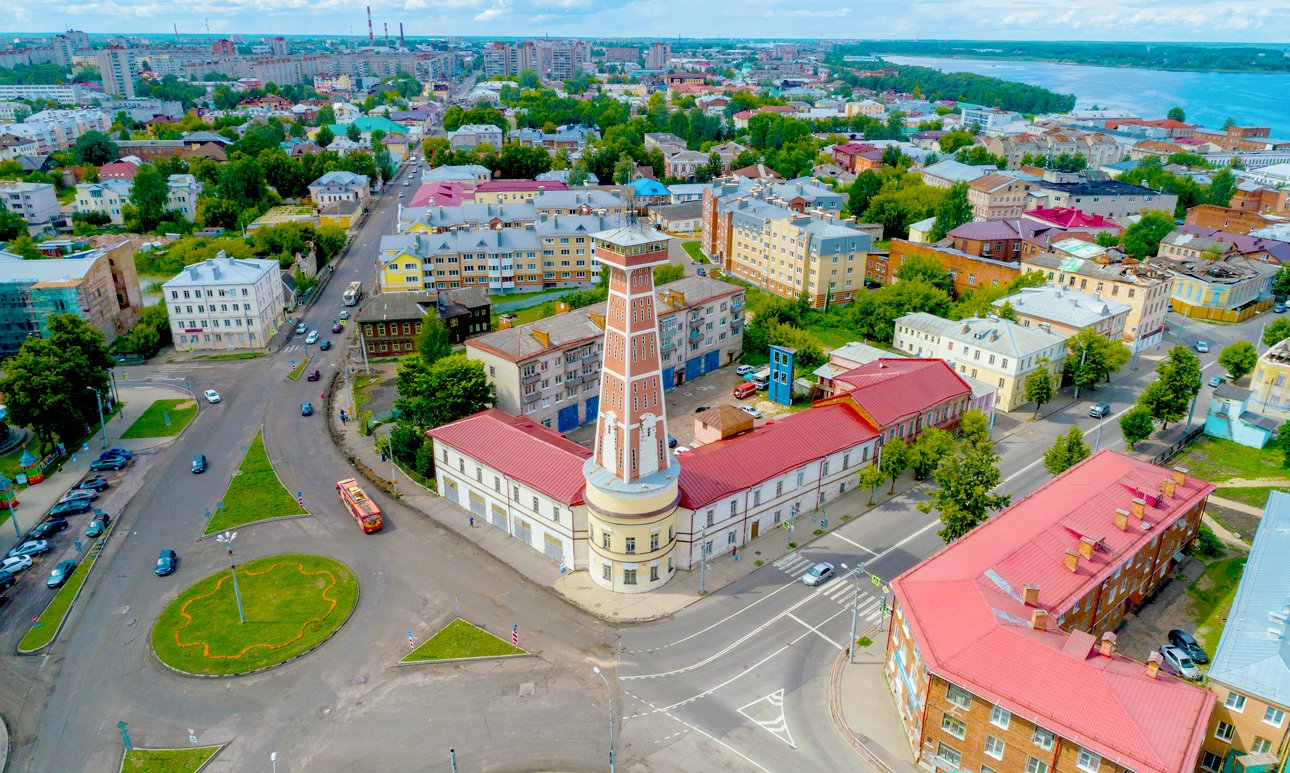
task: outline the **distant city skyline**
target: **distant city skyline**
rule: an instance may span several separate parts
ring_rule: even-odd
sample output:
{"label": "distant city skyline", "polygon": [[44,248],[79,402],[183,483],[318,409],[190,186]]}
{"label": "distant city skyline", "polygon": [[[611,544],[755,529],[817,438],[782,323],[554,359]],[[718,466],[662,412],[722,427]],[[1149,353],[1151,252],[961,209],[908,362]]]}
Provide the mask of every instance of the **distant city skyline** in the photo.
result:
{"label": "distant city skyline", "polygon": [[[393,36],[402,21],[406,36],[537,37],[544,35],[590,37],[674,37],[833,38],[1020,40],[1100,40],[1120,42],[1193,42],[1286,44],[1285,30],[1290,29],[1290,2],[1238,0],[1220,5],[1204,0],[1077,0],[1057,6],[1039,6],[1023,0],[920,0],[853,4],[808,0],[721,0],[703,3],[681,0],[629,3],[624,0],[372,0],[371,7],[377,35],[383,38],[383,25],[388,23]],[[235,0],[211,3],[197,13],[186,6],[145,0],[99,1],[71,4],[49,0],[27,0],[0,22],[0,33],[60,33],[66,26],[98,34],[167,34],[177,25],[181,35],[205,34],[208,22],[212,34],[255,36],[284,34],[319,36],[365,35],[367,23],[363,2],[284,0]]]}

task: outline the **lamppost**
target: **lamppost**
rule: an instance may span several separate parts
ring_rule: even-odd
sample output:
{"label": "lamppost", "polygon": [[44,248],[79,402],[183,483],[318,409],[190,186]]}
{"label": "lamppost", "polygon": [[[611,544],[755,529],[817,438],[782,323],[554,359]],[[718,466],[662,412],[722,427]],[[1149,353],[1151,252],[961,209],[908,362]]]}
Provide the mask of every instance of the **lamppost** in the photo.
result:
{"label": "lamppost", "polygon": [[100,422],[100,427],[103,447],[105,450],[108,446],[106,438],[105,424],[103,417],[103,410],[101,396],[99,391],[93,387],[87,386],[87,390],[94,392],[96,396],[96,402],[98,409],[98,414]]}
{"label": "lamppost", "polygon": [[216,537],[217,541],[225,545],[227,549],[237,602],[240,620],[241,624],[245,624],[245,619],[242,601],[236,575],[234,559],[233,542],[237,535],[237,531],[225,531],[223,534]]}
{"label": "lamppost", "polygon": [[273,773],[276,773],[276,765],[277,755],[276,751],[271,753],[270,760],[271,758],[272,769]]}
{"label": "lamppost", "polygon": [[606,678],[598,666],[593,666],[593,672],[600,677],[606,688],[608,696],[609,716],[609,755],[610,773],[616,773],[616,763],[614,733],[614,720],[612,691],[608,683]]}
{"label": "lamppost", "polygon": [[705,581],[706,559],[706,525],[701,528],[700,543],[700,581],[699,596],[706,595]]}
{"label": "lamppost", "polygon": [[[857,640],[858,608],[860,600],[860,587],[859,578],[864,571],[864,564],[859,564],[850,573],[853,583],[854,590],[851,628],[851,632],[847,650],[850,663],[854,663],[854,652]],[[844,562],[841,566],[845,570],[850,569]]]}

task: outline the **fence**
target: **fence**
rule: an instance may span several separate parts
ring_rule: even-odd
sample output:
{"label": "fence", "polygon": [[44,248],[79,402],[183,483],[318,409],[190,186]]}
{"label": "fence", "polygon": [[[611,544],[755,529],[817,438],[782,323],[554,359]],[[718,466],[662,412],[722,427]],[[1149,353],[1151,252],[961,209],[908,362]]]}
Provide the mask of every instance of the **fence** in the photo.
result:
{"label": "fence", "polygon": [[1184,434],[1176,439],[1164,449],[1151,458],[1152,464],[1163,465],[1181,452],[1188,445],[1203,433],[1204,425],[1196,425],[1188,428]]}

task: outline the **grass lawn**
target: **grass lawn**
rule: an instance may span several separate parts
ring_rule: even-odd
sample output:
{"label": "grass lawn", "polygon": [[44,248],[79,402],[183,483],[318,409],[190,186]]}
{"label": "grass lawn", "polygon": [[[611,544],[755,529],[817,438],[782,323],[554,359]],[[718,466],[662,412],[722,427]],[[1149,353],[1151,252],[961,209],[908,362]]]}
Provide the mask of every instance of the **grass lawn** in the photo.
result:
{"label": "grass lawn", "polygon": [[313,555],[289,554],[260,558],[237,566],[237,578],[247,622],[240,624],[233,580],[227,569],[205,578],[183,591],[161,614],[150,632],[153,649],[163,662],[183,672],[210,675],[229,675],[243,673],[283,662],[320,644],[344,623],[357,602],[358,588],[356,577],[346,566],[332,559]]}
{"label": "grass lawn", "polygon": [[220,746],[168,749],[144,749],[136,748],[125,754],[121,769],[125,773],[191,773],[199,768],[219,750]]}
{"label": "grass lawn", "polygon": [[[73,600],[85,582],[100,553],[88,548],[94,541],[87,539],[83,543],[87,548],[86,555],[68,580],[58,591],[39,617],[39,623],[32,626],[20,642],[17,649],[28,652],[34,651],[51,643],[63,620],[70,611]],[[115,527],[114,523],[98,540],[105,540]]]}
{"label": "grass lawn", "polygon": [[262,432],[257,434],[223,495],[224,509],[215,511],[205,533],[211,534],[256,521],[285,516],[305,514],[305,510],[298,506],[296,499],[278,480],[264,446]]}
{"label": "grass lawn", "polygon": [[525,650],[515,647],[511,643],[491,634],[472,624],[458,618],[437,633],[409,654],[403,658],[401,662],[415,662],[461,658],[489,657],[507,655],[526,654]]}
{"label": "grass lawn", "polygon": [[1270,449],[1254,449],[1226,439],[1200,438],[1174,460],[1174,464],[1188,469],[1191,474],[1208,481],[1221,481],[1233,478],[1253,479],[1272,478],[1290,480],[1290,471],[1281,466],[1284,457],[1280,452]]}
{"label": "grass lawn", "polygon": [[682,246],[686,253],[697,263],[707,264],[711,262],[710,259],[703,254],[700,241],[694,240],[682,242]]}
{"label": "grass lawn", "polygon": [[223,354],[201,355],[195,357],[192,359],[205,360],[240,360],[253,359],[267,356],[267,352],[255,351],[253,352],[240,352]]}
{"label": "grass lawn", "polygon": [[[131,425],[122,435],[122,439],[165,437],[179,434],[197,414],[197,402],[191,398],[184,399],[163,399],[154,401]],[[170,426],[166,425],[165,420],[168,412]]]}
{"label": "grass lawn", "polygon": [[1195,635],[1208,652],[1213,652],[1219,640],[1246,561],[1246,555],[1238,555],[1210,562],[1200,577],[1188,587],[1187,592],[1192,598],[1192,617],[1196,622]]}
{"label": "grass lawn", "polygon": [[308,364],[309,360],[306,356],[296,366],[289,375],[290,379],[297,380],[304,371]]}
{"label": "grass lawn", "polygon": [[1278,487],[1257,487],[1228,487],[1216,489],[1212,496],[1228,499],[1261,508],[1265,507],[1271,491],[1278,490]]}

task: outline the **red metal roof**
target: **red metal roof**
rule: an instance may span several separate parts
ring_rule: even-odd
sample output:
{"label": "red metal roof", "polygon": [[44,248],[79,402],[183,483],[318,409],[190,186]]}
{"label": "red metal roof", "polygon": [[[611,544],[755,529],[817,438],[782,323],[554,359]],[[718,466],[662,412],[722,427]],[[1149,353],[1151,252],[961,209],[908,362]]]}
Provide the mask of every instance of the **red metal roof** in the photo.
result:
{"label": "red metal roof", "polygon": [[117,161],[103,165],[99,170],[100,179],[133,179],[138,171],[138,166],[132,162],[124,161]]}
{"label": "red metal roof", "polygon": [[428,431],[428,436],[470,457],[567,505],[583,504],[583,462],[593,454],[590,450],[569,440],[565,436],[527,418],[492,408]]}
{"label": "red metal roof", "polygon": [[882,429],[899,420],[924,412],[933,406],[956,397],[971,395],[971,386],[942,359],[881,358],[834,377],[835,389],[845,391]]}
{"label": "red metal roof", "polygon": [[[930,671],[1138,773],[1173,773],[1194,769],[1214,699],[1210,692],[1161,673],[1155,680],[1145,675],[1145,665],[1120,656],[1104,657],[1088,646],[1092,637],[1056,630],[1057,619],[1153,540],[1215,489],[1213,485],[1191,477],[1158,507],[1147,504],[1147,530],[1132,519],[1126,532],[1113,525],[1116,508],[1128,509],[1139,492],[1156,493],[1170,471],[1105,449],[1087,459],[893,581],[892,586]],[[1038,608],[1049,610],[1052,630],[1038,632],[1029,626],[1032,611],[1019,597],[1027,584],[1039,585]],[[1072,573],[1062,562],[1067,550],[1077,550],[1081,535],[1099,540],[1092,560],[1080,559],[1079,569]]]}
{"label": "red metal roof", "polygon": [[1121,229],[1120,225],[1099,215],[1085,213],[1078,209],[1065,207],[1041,208],[1029,211],[1025,213],[1027,217],[1056,225],[1068,230],[1084,228],[1113,229]]}
{"label": "red metal roof", "polygon": [[441,206],[456,206],[474,200],[473,185],[465,185],[458,183],[446,181],[437,181],[421,185],[414,194],[408,206],[412,207]]}
{"label": "red metal roof", "polygon": [[525,179],[506,179],[502,180],[494,180],[484,183],[477,188],[475,192],[526,191],[533,191],[544,190],[549,191],[568,190],[568,184],[558,181],[541,181]]}
{"label": "red metal roof", "polygon": [[678,457],[681,467],[681,507],[696,509],[729,495],[808,463],[876,438],[878,433],[850,407],[839,404],[814,407],[784,418],[770,421],[763,427],[737,437],[701,446]]}

